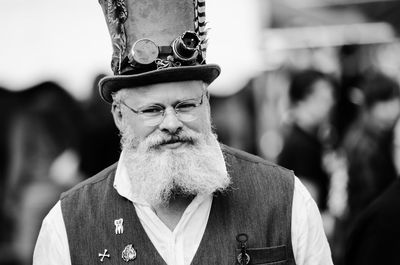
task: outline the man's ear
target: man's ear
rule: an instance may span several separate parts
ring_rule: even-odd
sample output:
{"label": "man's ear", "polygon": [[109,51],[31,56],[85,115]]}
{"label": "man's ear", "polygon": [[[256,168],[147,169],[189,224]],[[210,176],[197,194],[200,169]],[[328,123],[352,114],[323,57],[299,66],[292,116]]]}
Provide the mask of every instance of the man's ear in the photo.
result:
{"label": "man's ear", "polygon": [[113,101],[111,111],[113,116],[114,122],[117,128],[120,130],[122,126],[122,119],[123,117],[121,109],[121,105],[114,102]]}

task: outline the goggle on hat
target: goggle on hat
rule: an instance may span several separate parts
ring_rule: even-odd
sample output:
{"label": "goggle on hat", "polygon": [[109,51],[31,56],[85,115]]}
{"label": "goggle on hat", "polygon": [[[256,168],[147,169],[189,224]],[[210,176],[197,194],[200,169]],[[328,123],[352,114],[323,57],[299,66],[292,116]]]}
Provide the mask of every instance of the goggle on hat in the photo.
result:
{"label": "goggle on hat", "polygon": [[194,80],[201,80],[208,84],[212,83],[220,74],[220,66],[213,64],[206,64],[207,34],[205,16],[205,0],[117,0],[99,0],[105,16],[112,42],[113,51],[111,65],[114,75],[105,77],[99,81],[100,96],[107,102],[112,103],[112,93],[124,88],[131,88],[159,83]]}

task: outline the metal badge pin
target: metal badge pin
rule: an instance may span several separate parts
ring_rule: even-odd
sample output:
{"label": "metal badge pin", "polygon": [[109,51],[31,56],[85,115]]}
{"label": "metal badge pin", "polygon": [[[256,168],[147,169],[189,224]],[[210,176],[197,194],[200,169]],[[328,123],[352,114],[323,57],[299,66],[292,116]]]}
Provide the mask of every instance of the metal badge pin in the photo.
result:
{"label": "metal badge pin", "polygon": [[137,258],[136,257],[137,254],[135,250],[132,245],[133,244],[130,244],[126,246],[122,252],[122,259],[126,262],[132,261]]}
{"label": "metal badge pin", "polygon": [[115,227],[115,234],[122,234],[123,232],[123,219],[121,218],[119,219],[118,219],[114,221]]}
{"label": "metal badge pin", "polygon": [[110,254],[107,254],[107,251],[109,250],[105,249],[103,254],[101,253],[98,254],[100,258],[100,261],[103,262],[105,257],[110,258]]}
{"label": "metal badge pin", "polygon": [[237,241],[240,245],[241,252],[238,254],[237,259],[238,263],[242,265],[246,265],[249,264],[250,260],[250,256],[247,252],[248,246],[247,248],[248,235],[244,233],[243,233],[236,235],[236,239]]}

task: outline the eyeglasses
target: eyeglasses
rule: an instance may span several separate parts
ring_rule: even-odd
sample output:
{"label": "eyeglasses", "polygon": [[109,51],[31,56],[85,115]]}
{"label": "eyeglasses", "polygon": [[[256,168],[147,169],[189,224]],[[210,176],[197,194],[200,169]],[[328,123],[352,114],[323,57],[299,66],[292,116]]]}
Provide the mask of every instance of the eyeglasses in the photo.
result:
{"label": "eyeglasses", "polygon": [[[157,103],[147,105],[140,108],[136,110],[127,105],[123,100],[119,102],[125,106],[134,113],[141,117],[147,126],[155,126],[159,124],[163,121],[166,112],[167,106]],[[197,117],[195,111],[198,107],[202,105],[205,92],[203,92],[201,96],[197,98],[180,101],[170,106],[173,108],[178,119],[184,122],[189,122],[194,121]]]}

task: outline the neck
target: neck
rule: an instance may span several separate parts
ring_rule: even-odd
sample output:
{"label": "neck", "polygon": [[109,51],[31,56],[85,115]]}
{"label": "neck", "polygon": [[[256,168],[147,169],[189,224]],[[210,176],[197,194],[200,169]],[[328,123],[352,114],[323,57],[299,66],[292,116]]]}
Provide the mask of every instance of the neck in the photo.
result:
{"label": "neck", "polygon": [[183,214],[187,207],[193,199],[193,197],[175,197],[170,200],[168,204],[162,205],[152,206],[153,210],[163,223],[172,231],[173,231],[179,222]]}

